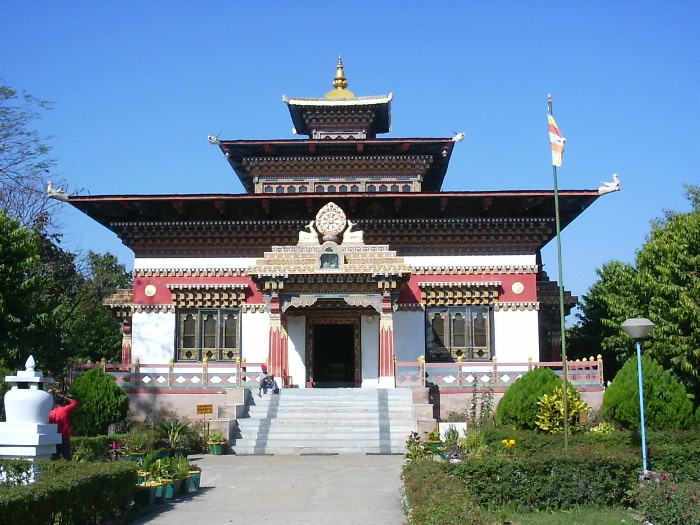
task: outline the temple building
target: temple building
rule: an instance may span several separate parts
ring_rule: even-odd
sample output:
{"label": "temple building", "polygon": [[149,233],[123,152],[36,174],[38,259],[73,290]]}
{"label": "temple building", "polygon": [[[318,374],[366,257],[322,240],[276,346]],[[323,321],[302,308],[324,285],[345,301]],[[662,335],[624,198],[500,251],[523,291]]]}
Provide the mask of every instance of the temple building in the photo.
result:
{"label": "temple building", "polygon": [[[124,325],[123,363],[267,362],[271,371],[289,387],[395,387],[396,362],[514,362],[558,360],[559,309],[557,285],[543,272],[540,250],[556,236],[553,190],[485,191],[441,191],[452,154],[464,135],[436,138],[380,138],[391,130],[391,95],[357,96],[350,90],[340,58],[330,92],[320,98],[283,98],[299,139],[223,140],[210,136],[245,188],[245,194],[69,196],[68,202],[116,234],[134,252],[133,289],[122,291],[110,303]],[[559,211],[563,229],[600,196],[596,190],[559,191]],[[572,308],[576,299],[566,294],[566,309]]]}

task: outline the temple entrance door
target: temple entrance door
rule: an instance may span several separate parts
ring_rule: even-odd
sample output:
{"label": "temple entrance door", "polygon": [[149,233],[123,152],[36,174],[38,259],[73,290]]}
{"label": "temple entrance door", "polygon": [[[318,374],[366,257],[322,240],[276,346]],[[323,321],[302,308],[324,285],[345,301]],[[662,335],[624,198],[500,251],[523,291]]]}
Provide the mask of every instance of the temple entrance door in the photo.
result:
{"label": "temple entrance door", "polygon": [[311,324],[311,354],[309,375],[313,378],[313,386],[322,388],[345,387],[355,387],[361,379],[357,377],[358,369],[357,365],[358,357],[355,353],[359,351],[357,348],[359,327],[354,323],[329,321]]}

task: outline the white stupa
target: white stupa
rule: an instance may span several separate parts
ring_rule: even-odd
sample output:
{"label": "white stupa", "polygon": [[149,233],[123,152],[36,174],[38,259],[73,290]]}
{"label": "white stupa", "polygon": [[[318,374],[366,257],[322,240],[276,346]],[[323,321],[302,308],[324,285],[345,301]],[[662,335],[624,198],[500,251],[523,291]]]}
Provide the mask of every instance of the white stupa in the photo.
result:
{"label": "white stupa", "polygon": [[4,401],[6,422],[0,423],[0,457],[35,460],[50,459],[51,455],[56,452],[56,446],[63,439],[57,431],[57,425],[48,423],[49,414],[53,405],[53,397],[44,389],[44,385],[52,384],[55,380],[43,376],[42,372],[34,370],[35,362],[31,355],[26,362],[26,370],[17,372],[17,376],[6,376],[4,380],[11,384],[12,388],[5,394]]}

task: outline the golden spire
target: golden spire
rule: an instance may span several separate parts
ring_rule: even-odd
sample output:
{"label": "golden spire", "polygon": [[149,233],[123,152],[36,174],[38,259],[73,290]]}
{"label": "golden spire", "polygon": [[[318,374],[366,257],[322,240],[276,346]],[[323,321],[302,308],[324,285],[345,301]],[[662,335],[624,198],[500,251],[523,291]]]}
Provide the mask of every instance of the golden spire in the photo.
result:
{"label": "golden spire", "polygon": [[329,92],[324,96],[327,98],[354,98],[355,94],[347,89],[348,83],[345,75],[342,61],[342,57],[339,56],[335,76],[333,83],[334,90]]}
{"label": "golden spire", "polygon": [[339,56],[338,60],[336,73],[335,78],[333,82],[333,87],[338,90],[347,88],[348,84],[347,80],[345,76],[344,71],[342,60],[342,57]]}

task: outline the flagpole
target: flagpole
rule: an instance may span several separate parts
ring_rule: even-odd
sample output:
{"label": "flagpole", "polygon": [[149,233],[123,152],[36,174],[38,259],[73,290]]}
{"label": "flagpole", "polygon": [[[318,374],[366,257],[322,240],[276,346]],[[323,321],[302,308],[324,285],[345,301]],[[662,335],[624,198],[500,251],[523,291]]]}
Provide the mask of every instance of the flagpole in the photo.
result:
{"label": "flagpole", "polygon": [[[557,168],[556,164],[553,163],[554,198],[558,265],[560,324],[561,338],[561,350],[563,381],[564,442],[564,448],[568,451],[568,435],[569,431],[568,412],[568,365],[566,353],[565,310],[564,301],[564,287],[562,258],[561,237]],[[548,96],[548,113],[553,116],[552,107],[552,97],[550,93]]]}

